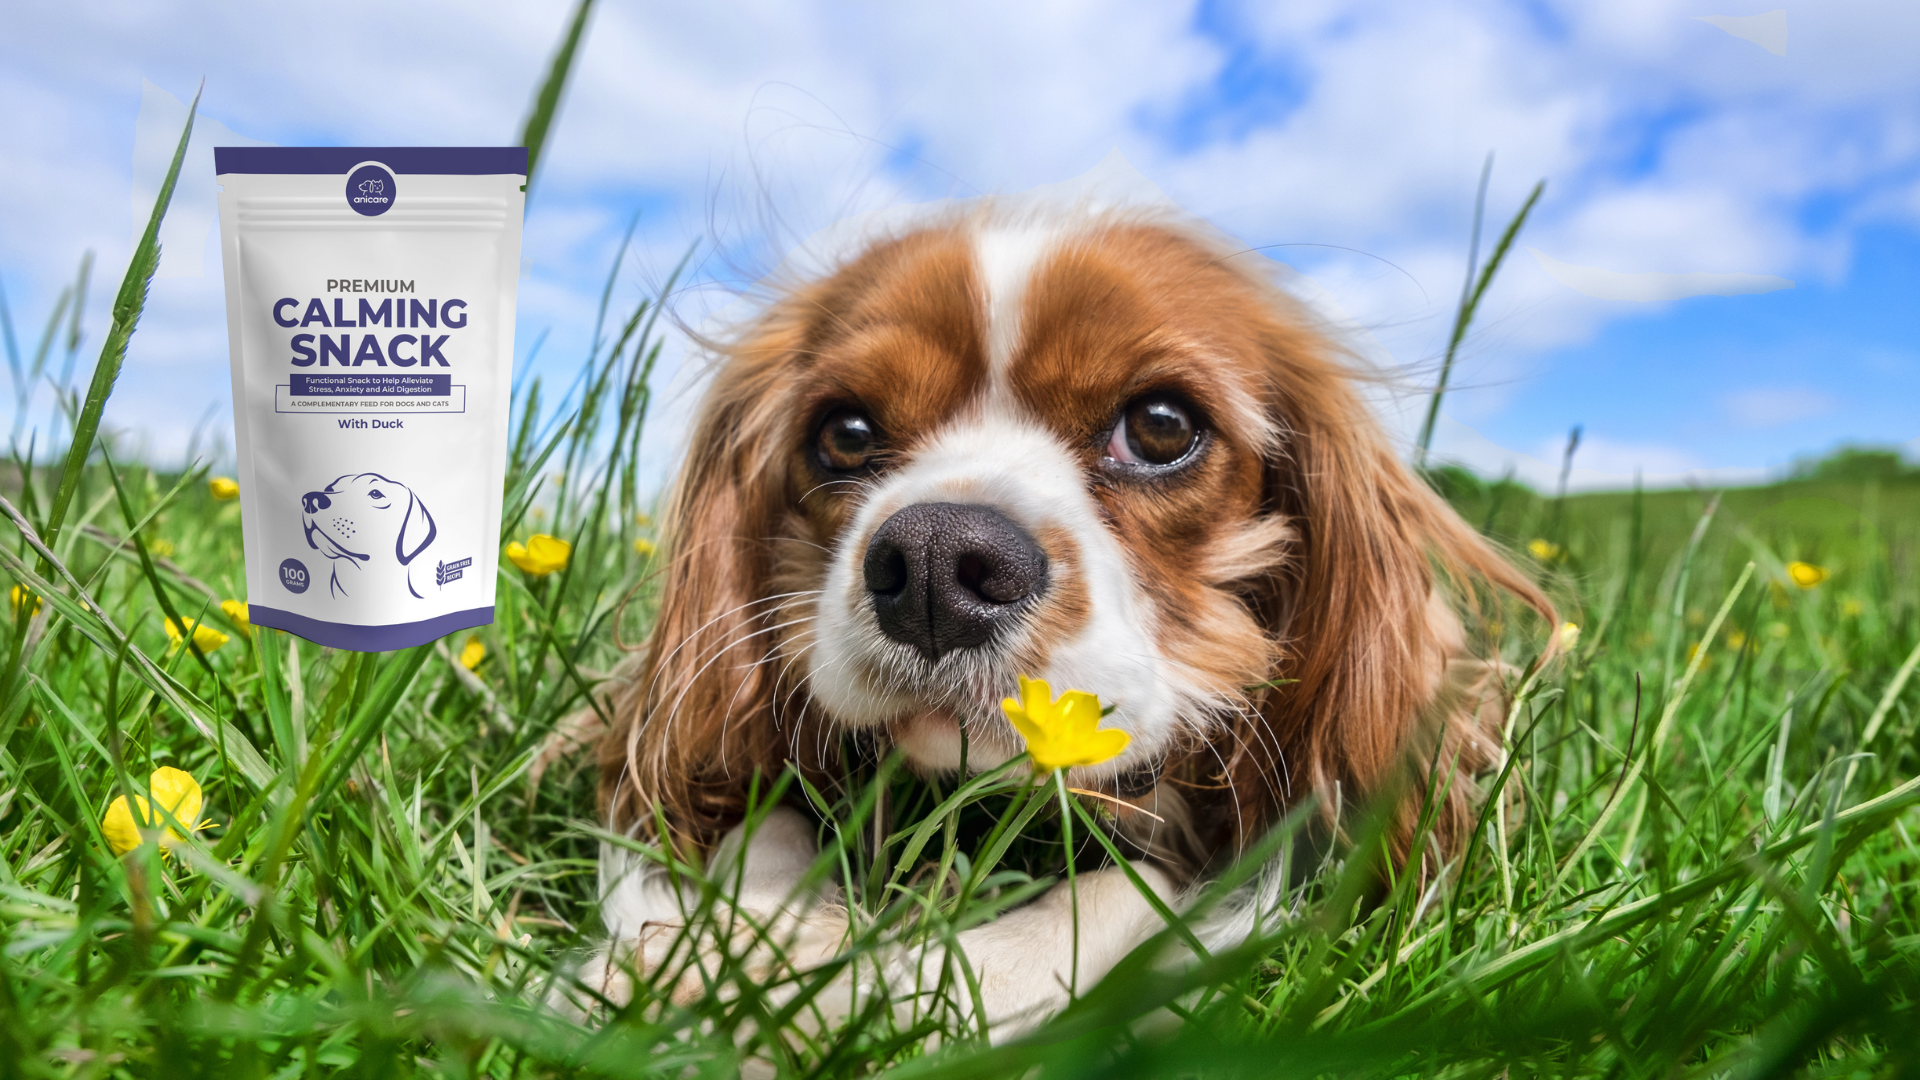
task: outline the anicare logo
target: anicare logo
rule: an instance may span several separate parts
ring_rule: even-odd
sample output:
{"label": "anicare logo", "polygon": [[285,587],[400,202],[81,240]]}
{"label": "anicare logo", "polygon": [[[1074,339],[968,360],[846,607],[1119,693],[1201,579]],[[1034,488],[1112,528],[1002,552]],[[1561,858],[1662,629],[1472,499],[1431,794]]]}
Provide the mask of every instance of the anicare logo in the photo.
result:
{"label": "anicare logo", "polygon": [[385,166],[369,163],[355,168],[348,176],[345,192],[347,203],[357,213],[367,216],[379,216],[392,207],[397,193],[393,174]]}

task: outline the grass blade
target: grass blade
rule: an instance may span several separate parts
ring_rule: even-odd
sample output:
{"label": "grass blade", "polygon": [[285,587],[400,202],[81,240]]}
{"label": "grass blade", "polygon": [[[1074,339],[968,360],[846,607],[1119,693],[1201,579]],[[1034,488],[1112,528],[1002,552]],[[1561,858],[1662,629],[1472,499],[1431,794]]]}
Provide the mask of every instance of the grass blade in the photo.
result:
{"label": "grass blade", "polygon": [[536,96],[533,107],[522,129],[519,144],[529,149],[525,190],[530,200],[537,169],[580,44],[594,0],[579,0],[562,43],[554,57],[547,76]]}
{"label": "grass blade", "polygon": [[160,258],[159,232],[183,164],[201,94],[197,91],[168,171],[115,300],[112,323],[75,426],[73,437],[43,532],[47,547],[56,549],[67,509],[79,485],[106,403],[113,390],[132,335],[143,312],[149,284]]}
{"label": "grass blade", "polygon": [[[1416,444],[1414,463],[1417,468],[1425,468],[1440,406],[1446,390],[1457,352],[1470,326],[1481,300],[1534,207],[1544,192],[1545,180],[1536,184],[1520,209],[1506,227],[1491,256],[1470,291],[1464,291],[1444,356],[1440,372]],[[1476,209],[1474,246],[1477,251],[1480,214]],[[1480,198],[1483,202],[1488,175],[1483,173]],[[1473,281],[1470,258],[1469,280]]]}

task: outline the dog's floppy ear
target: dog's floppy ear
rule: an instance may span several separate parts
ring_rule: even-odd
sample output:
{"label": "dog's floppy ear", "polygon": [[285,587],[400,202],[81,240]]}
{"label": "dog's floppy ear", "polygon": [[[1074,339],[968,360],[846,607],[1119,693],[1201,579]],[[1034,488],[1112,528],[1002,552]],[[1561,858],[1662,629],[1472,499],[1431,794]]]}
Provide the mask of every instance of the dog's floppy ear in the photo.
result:
{"label": "dog's floppy ear", "polygon": [[815,740],[795,738],[782,713],[806,713],[804,702],[776,708],[776,687],[785,665],[768,661],[780,610],[770,586],[776,542],[787,501],[790,440],[798,437],[792,390],[805,346],[807,297],[796,293],[775,306],[736,344],[712,347],[724,352],[696,419],[686,460],[669,492],[661,526],[665,560],[658,611],[635,677],[615,701],[612,729],[600,742],[600,798],[614,829],[652,831],[656,807],[678,839],[709,846],[744,813],[748,786],[757,770],[769,781],[779,774],[795,745],[808,750]]}
{"label": "dog's floppy ear", "polygon": [[437,537],[437,527],[425,503],[408,487],[408,506],[396,539],[395,554],[398,562],[403,566],[407,565]]}
{"label": "dog's floppy ear", "polygon": [[1242,741],[1236,791],[1297,800],[1310,787],[1328,807],[1356,808],[1374,794],[1402,793],[1395,834],[1401,856],[1407,856],[1433,762],[1439,762],[1434,784],[1446,792],[1433,825],[1441,851],[1450,853],[1471,831],[1478,793],[1472,776],[1497,761],[1501,751],[1502,667],[1469,654],[1457,611],[1480,616],[1486,603],[1514,597],[1555,626],[1553,608],[1539,589],[1467,524],[1394,453],[1335,350],[1304,314],[1276,297],[1276,318],[1262,330],[1269,409],[1283,435],[1268,468],[1268,511],[1284,515],[1296,531],[1295,549],[1268,583],[1263,617],[1283,648],[1277,678],[1292,680],[1265,693],[1260,713],[1266,729]]}

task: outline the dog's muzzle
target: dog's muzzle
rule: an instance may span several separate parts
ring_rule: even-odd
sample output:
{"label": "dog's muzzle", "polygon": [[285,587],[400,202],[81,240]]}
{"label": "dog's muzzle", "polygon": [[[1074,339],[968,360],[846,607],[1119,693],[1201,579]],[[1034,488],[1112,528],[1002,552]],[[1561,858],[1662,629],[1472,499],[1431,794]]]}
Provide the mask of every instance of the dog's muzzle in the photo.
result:
{"label": "dog's muzzle", "polygon": [[1048,579],[1048,558],[1035,540],[1017,524],[990,506],[948,503],[916,503],[897,512],[878,528],[869,542],[863,565],[864,580],[879,626],[889,638],[912,647],[932,662],[955,650],[986,644],[1045,591]]}

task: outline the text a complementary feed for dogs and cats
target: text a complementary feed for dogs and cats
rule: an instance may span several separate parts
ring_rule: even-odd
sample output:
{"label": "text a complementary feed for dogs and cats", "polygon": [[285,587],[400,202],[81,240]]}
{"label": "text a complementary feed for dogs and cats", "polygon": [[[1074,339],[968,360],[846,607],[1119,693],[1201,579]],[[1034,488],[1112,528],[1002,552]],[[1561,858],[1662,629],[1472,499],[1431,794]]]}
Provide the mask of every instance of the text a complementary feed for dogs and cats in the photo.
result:
{"label": "text a complementary feed for dogs and cats", "polygon": [[249,148],[215,149],[250,621],[341,649],[376,651],[410,647],[493,620],[527,154],[525,148]]}

